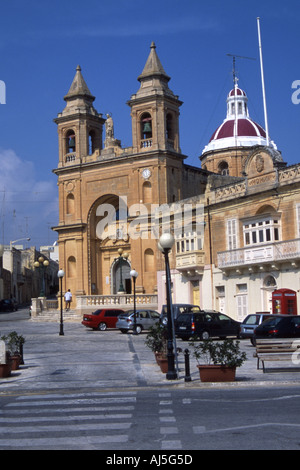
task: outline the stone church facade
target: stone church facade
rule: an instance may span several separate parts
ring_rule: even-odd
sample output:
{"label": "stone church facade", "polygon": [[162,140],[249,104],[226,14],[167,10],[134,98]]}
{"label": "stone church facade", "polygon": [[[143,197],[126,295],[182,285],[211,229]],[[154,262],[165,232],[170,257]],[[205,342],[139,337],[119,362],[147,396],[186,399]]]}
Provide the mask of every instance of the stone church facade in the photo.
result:
{"label": "stone church facade", "polygon": [[[95,98],[88,89],[79,66],[69,91],[65,97],[66,107],[56,118],[59,146],[59,161],[54,173],[58,176],[59,199],[59,223],[55,229],[58,233],[60,266],[65,272],[65,289],[71,288],[76,303],[76,297],[84,295],[109,295],[119,293],[121,281],[125,292],[131,293],[130,269],[135,268],[139,273],[135,289],[140,293],[157,293],[157,270],[161,268],[162,260],[158,253],[157,238],[151,231],[153,212],[156,208],[203,192],[207,172],[183,163],[186,158],[181,152],[179,138],[179,118],[181,102],[168,86],[169,78],[163,68],[156,52],[156,46],[152,42],[149,56],[138,80],[140,84],[138,91],[127,101],[131,111],[132,129],[132,148],[122,148],[120,141],[115,138],[112,118],[97,112],[93,105]],[[108,231],[106,221],[112,222]]]}

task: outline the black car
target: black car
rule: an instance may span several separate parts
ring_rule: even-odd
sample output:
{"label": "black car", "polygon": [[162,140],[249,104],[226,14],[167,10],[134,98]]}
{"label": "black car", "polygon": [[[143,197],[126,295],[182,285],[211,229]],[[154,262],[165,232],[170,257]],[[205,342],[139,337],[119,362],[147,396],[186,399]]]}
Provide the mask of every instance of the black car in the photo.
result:
{"label": "black car", "polygon": [[294,338],[300,337],[300,316],[296,315],[273,315],[275,316],[266,320],[254,330],[254,339],[275,338]]}
{"label": "black car", "polygon": [[[195,311],[201,311],[200,307],[196,305],[190,304],[173,304],[172,307],[172,311],[174,320],[177,320],[176,319],[178,315],[186,312]],[[161,314],[161,320],[162,324],[166,325],[168,321],[167,316],[167,305],[163,305],[162,307]]]}
{"label": "black car", "polygon": [[228,336],[234,336],[239,337],[240,329],[240,323],[232,319],[223,313],[207,310],[202,310],[194,313],[192,310],[179,315],[175,323],[175,334],[184,340],[187,340],[192,337],[198,337],[203,340],[212,337],[226,338]]}
{"label": "black car", "polygon": [[17,306],[15,302],[11,299],[4,299],[0,300],[0,312],[12,312],[17,310]]}

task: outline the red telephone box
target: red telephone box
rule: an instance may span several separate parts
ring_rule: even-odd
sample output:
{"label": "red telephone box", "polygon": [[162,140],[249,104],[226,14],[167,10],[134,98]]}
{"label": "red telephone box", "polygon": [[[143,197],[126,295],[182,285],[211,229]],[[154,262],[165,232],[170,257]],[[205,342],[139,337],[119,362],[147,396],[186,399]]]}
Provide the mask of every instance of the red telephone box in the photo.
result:
{"label": "red telephone box", "polygon": [[297,315],[297,294],[295,291],[288,289],[279,289],[272,292],[272,314],[278,314]]}

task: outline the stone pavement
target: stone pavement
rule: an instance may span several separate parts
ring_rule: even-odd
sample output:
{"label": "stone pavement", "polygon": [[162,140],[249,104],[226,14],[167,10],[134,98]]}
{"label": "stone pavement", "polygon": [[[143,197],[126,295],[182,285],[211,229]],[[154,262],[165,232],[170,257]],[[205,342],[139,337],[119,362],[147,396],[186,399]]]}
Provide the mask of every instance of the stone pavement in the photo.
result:
{"label": "stone pavement", "polygon": [[[25,364],[17,371],[13,371],[11,377],[0,380],[0,394],[11,392],[31,392],[45,390],[58,390],[127,389],[154,387],[204,388],[213,387],[251,387],[293,385],[300,385],[300,365],[298,372],[287,368],[290,364],[280,363],[271,364],[275,371],[265,373],[261,370],[257,370],[256,360],[253,356],[254,349],[249,340],[242,340],[241,345],[247,356],[247,360],[243,366],[237,369],[236,381],[228,384],[213,384],[201,383],[195,359],[190,355],[190,362],[191,382],[185,382],[185,368],[183,352],[178,357],[178,380],[167,380],[156,363],[153,353],[145,345],[146,332],[136,336],[130,333],[122,334],[119,330],[95,331],[85,328],[80,322],[74,323],[64,323],[64,336],[59,335],[59,322],[33,322],[27,313],[0,314],[0,336],[14,330],[25,336],[24,353]],[[188,343],[177,339],[177,346],[183,350],[188,347]]]}

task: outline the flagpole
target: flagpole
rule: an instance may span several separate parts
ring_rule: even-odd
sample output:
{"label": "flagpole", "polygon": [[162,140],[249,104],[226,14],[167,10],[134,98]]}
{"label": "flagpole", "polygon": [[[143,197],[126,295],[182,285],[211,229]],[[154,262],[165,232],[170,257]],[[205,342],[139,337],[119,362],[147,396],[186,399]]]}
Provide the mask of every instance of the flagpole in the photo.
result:
{"label": "flagpole", "polygon": [[266,134],[267,146],[269,146],[269,139],[268,120],[267,115],[266,98],[264,80],[263,62],[262,53],[261,39],[260,28],[260,19],[261,18],[257,17],[258,36],[259,48],[260,58],[261,76],[262,84],[263,102],[264,110],[265,126]]}

